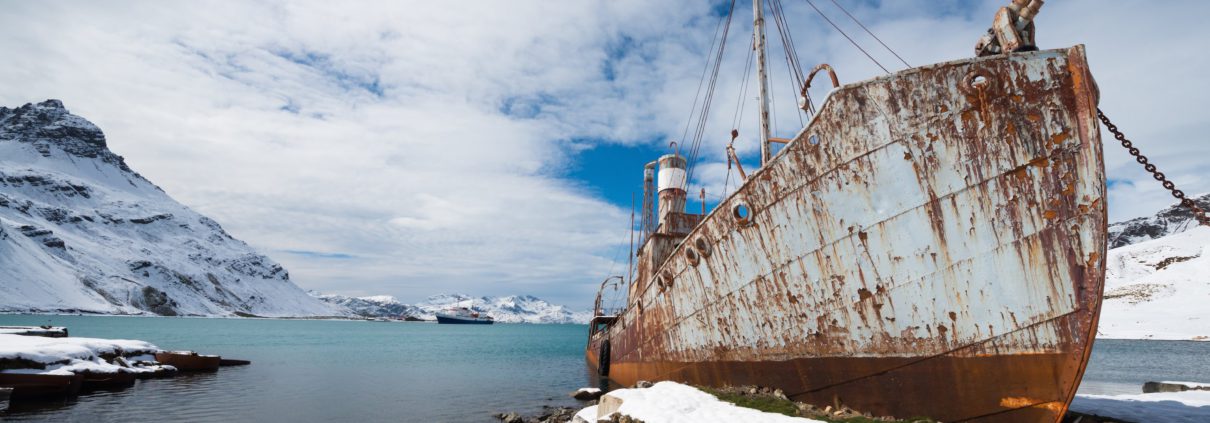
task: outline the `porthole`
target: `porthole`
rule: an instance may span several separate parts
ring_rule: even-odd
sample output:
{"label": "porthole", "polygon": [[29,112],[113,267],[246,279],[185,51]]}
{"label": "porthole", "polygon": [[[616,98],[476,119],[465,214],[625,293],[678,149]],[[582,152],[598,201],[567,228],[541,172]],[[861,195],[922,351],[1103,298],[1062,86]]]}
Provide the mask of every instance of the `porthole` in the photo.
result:
{"label": "porthole", "polygon": [[971,80],[970,84],[972,88],[977,88],[985,85],[989,82],[986,76],[976,74]]}
{"label": "porthole", "polygon": [[817,134],[813,134],[809,135],[808,140],[809,144],[814,145],[819,145],[820,142]]}
{"label": "porthole", "polygon": [[685,255],[686,259],[690,265],[695,266],[699,265],[700,259],[699,254],[695,248],[691,246],[685,248]]}
{"label": "porthole", "polygon": [[960,90],[969,95],[977,95],[981,92],[985,94],[993,93],[999,91],[993,76],[987,73],[983,70],[974,70],[967,73],[963,78],[959,85]]}
{"label": "porthole", "polygon": [[736,203],[732,208],[732,214],[738,224],[745,227],[751,223],[753,211],[749,205],[741,201]]}
{"label": "porthole", "polygon": [[696,248],[702,257],[709,257],[712,252],[711,246],[704,237],[698,237],[694,243]]}

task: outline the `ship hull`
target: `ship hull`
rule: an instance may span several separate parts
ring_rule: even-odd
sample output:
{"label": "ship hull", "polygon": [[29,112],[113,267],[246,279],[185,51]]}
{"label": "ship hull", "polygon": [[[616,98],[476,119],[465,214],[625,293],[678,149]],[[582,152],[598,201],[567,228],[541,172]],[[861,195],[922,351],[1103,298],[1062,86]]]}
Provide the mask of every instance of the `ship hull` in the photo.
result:
{"label": "ship hull", "polygon": [[946,421],[1059,422],[1079,385],[1093,343],[1103,287],[1106,239],[1105,184],[1096,112],[1097,92],[1080,46],[1069,49],[1024,53],[943,63],[841,87],[831,93],[815,117],[797,137],[671,248],[666,260],[644,260],[660,246],[650,241],[640,253],[638,275],[630,291],[629,306],[608,329],[591,334],[586,353],[590,365],[600,369],[601,346],[608,340],[608,378],[624,386],[643,380],[672,380],[705,385],[759,385],[779,388],[794,399],[822,406],[840,404],[871,413],[903,418],[925,416]]}
{"label": "ship hull", "polygon": [[470,318],[464,318],[438,315],[436,317],[438,324],[492,324],[493,320]]}

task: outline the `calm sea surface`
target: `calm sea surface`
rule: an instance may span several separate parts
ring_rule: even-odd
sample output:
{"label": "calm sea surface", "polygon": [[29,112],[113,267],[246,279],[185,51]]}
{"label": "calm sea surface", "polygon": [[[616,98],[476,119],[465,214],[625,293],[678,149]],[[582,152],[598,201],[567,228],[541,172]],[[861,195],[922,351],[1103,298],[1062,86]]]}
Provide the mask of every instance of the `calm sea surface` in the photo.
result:
{"label": "calm sea surface", "polygon": [[566,394],[589,383],[583,352],[587,325],[448,325],[391,322],[125,317],[0,315],[0,325],[32,325],[49,324],[67,326],[72,337],[142,339],[167,349],[186,349],[253,361],[251,366],[227,367],[216,373],[140,381],[133,387],[122,391],[85,394],[75,399],[14,410],[0,417],[0,421],[109,422],[183,421],[196,422],[318,422],[348,421],[369,422],[492,422],[491,413],[501,411],[536,411],[543,405],[576,405]]}
{"label": "calm sea surface", "polygon": [[[542,405],[576,405],[565,394],[590,382],[583,356],[586,325],[449,325],[345,321],[0,315],[0,325],[60,325],[69,327],[72,336],[141,339],[169,349],[187,349],[254,361],[251,366],[222,368],[218,373],[141,381],[125,391],[87,393],[75,399],[21,407],[0,417],[4,421],[107,422],[186,421],[195,422],[329,422],[333,421],[462,422],[492,422],[491,413],[501,411],[536,411]],[[1155,341],[1098,340],[1080,392],[1097,394],[1138,393],[1145,380],[1189,380],[1210,382],[1210,368],[1203,365],[1210,354],[1210,343]]]}

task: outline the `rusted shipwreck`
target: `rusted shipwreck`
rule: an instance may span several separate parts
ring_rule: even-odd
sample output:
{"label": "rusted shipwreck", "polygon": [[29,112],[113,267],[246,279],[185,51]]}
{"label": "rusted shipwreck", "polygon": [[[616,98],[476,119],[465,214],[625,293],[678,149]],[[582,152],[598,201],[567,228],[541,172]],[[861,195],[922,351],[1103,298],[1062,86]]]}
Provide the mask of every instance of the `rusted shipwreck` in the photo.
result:
{"label": "rusted shipwreck", "polygon": [[[647,184],[658,184],[658,213],[646,207],[656,225],[636,249],[634,274],[626,284],[626,306],[617,311],[597,307],[585,353],[590,366],[621,386],[644,380],[673,380],[706,385],[759,385],[780,388],[793,399],[819,405],[841,404],[878,415],[925,416],[948,421],[1058,422],[1076,392],[1092,347],[1102,297],[1106,243],[1105,182],[1097,114],[1098,93],[1081,46],[1040,52],[1033,48],[1033,17],[1042,1],[1017,1],[997,14],[995,25],[978,45],[979,57],[915,68],[834,88],[803,129],[773,156],[769,156],[708,214],[686,213],[685,158],[673,153],[658,160],[658,176],[648,173]],[[762,8],[756,0],[756,48],[763,48]],[[773,142],[764,123],[763,152]]]}

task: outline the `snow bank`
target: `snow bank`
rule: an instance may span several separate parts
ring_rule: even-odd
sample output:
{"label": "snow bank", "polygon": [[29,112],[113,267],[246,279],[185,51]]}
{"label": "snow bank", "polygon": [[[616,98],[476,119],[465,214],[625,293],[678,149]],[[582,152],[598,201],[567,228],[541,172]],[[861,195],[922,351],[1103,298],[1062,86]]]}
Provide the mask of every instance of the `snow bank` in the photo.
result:
{"label": "snow bank", "polygon": [[1183,232],[1110,250],[1107,259],[1105,293],[1097,335],[1102,338],[1188,340],[1210,340],[1210,307],[1204,307],[1210,296],[1210,228],[1198,227]]}
{"label": "snow bank", "polygon": [[1115,418],[1129,421],[1146,422],[1199,423],[1210,421],[1210,391],[1184,391],[1186,392],[1121,395],[1077,395],[1071,405],[1070,410],[1086,414]]}
{"label": "snow bank", "polygon": [[0,360],[27,360],[45,364],[60,363],[69,363],[75,361],[91,361],[103,355],[129,355],[153,353],[160,350],[154,345],[143,341],[133,340],[117,340],[90,338],[53,338],[0,334]]}
{"label": "snow bank", "polygon": [[600,405],[586,408],[575,415],[580,419],[587,422],[595,422],[601,419],[608,419],[611,414],[617,413],[639,419],[647,423],[723,423],[740,422],[763,423],[799,423],[820,422],[815,420],[759,411],[741,407],[722,401],[711,395],[689,386],[673,382],[659,382],[649,388],[626,389],[611,391],[602,398]]}

